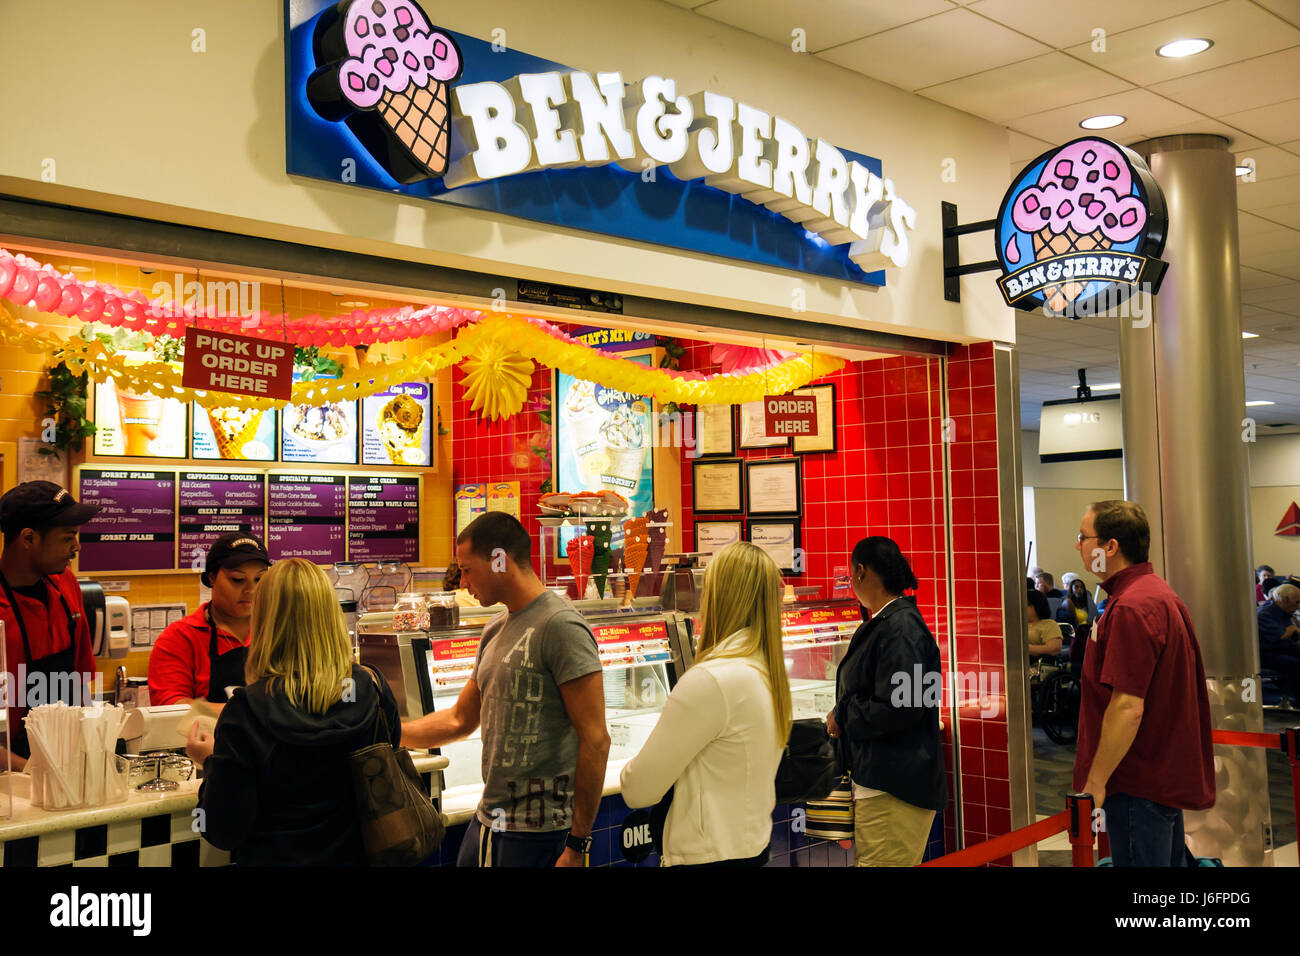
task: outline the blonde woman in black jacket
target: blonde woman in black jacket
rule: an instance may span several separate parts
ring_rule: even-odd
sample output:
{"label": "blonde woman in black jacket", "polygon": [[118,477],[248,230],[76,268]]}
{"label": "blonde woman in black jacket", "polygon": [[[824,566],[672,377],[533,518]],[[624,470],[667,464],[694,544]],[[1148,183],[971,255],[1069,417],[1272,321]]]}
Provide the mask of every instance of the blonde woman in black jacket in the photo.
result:
{"label": "blonde woman in black jacket", "polygon": [[895,542],[887,537],[867,537],[858,543],[851,556],[851,583],[859,602],[871,612],[870,619],[858,628],[837,671],[836,706],[827,717],[828,731],[837,741],[853,782],[856,865],[861,866],[914,866],[921,861],[935,815],[945,805],[947,797],[939,727],[939,695],[931,690],[941,678],[938,645],[913,602],[901,592],[917,587],[917,581]]}

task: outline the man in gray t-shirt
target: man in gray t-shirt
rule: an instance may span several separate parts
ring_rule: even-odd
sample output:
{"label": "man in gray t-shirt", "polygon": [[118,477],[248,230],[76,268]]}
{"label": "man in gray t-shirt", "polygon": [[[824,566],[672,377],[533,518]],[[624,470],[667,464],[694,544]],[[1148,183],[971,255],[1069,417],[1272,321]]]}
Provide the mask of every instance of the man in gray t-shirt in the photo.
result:
{"label": "man in gray t-shirt", "polygon": [[499,614],[484,628],[472,677],[481,692],[482,775],[486,785],[477,813],[482,825],[503,827],[507,831],[568,831],[572,818],[572,798],[578,753],[578,735],[570,721],[560,687],[570,681],[602,670],[592,629],[567,601],[546,590],[519,612]]}
{"label": "man in gray t-shirt", "polygon": [[606,727],[601,666],[592,630],[568,602],[547,590],[532,569],[528,534],[518,520],[502,512],[490,512],[475,519],[457,537],[457,559],[462,572],[461,583],[485,606],[502,603],[507,610],[493,618],[483,630],[473,673],[453,706],[403,724],[402,744],[413,748],[438,747],[467,736],[481,726],[484,794],[460,848],[459,866],[582,866],[590,844],[590,833],[601,797],[610,742]]}

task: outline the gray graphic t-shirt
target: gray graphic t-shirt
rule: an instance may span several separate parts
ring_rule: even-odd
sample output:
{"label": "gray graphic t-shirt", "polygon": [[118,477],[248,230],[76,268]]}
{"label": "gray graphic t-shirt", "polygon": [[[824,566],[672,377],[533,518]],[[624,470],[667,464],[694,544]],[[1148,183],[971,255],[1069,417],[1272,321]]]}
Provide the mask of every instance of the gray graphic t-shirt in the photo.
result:
{"label": "gray graphic t-shirt", "polygon": [[571,724],[558,686],[602,669],[592,629],[568,602],[548,591],[514,614],[504,613],[492,619],[483,630],[473,675],[481,693],[482,772],[485,785],[477,816],[483,825],[514,831],[556,831],[570,828],[578,746],[577,734]]}

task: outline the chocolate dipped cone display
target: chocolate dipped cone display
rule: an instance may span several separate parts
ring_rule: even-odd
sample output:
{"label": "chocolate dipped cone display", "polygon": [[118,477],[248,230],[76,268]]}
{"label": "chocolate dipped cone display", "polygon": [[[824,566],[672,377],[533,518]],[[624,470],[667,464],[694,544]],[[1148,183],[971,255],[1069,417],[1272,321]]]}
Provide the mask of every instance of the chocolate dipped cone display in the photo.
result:
{"label": "chocolate dipped cone display", "polygon": [[[667,508],[650,511],[646,516],[649,541],[646,568],[648,573],[641,583],[641,596],[653,595],[658,593],[659,572],[666,549],[666,537],[668,517]],[[653,524],[662,525],[659,527],[648,527]]]}
{"label": "chocolate dipped cone display", "polygon": [[611,527],[608,521],[591,522],[588,526],[593,540],[593,552],[591,570],[598,593],[602,599],[605,595],[607,575],[611,560],[610,544],[611,540]]}
{"label": "chocolate dipped cone display", "polygon": [[567,551],[573,573],[576,590],[575,600],[582,600],[586,590],[589,574],[591,569],[594,549],[594,540],[592,534],[578,536],[570,541]]}
{"label": "chocolate dipped cone display", "polygon": [[622,603],[625,607],[631,605],[639,587],[648,554],[649,538],[647,527],[648,518],[642,517],[623,522],[624,536],[623,564],[627,579],[627,585]]}

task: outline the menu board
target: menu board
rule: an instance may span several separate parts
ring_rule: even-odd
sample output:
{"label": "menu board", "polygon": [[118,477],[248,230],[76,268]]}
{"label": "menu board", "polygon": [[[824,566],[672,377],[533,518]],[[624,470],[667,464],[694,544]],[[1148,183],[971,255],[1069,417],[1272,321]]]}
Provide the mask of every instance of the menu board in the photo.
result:
{"label": "menu board", "polygon": [[267,506],[267,548],[272,559],[300,557],[322,565],[344,560],[346,547],[346,491],[345,476],[294,474],[273,472],[268,475]]}
{"label": "menu board", "polygon": [[411,382],[397,385],[362,400],[362,463],[369,465],[402,465],[431,466],[430,387],[427,382]]}
{"label": "menu board", "polygon": [[176,552],[174,506],[177,474],[171,471],[112,470],[83,468],[80,472],[77,496],[82,503],[100,506],[101,511],[81,528],[78,568],[81,572],[112,570],[173,570],[176,565]]}
{"label": "menu board", "polygon": [[96,428],[92,449],[96,455],[183,458],[187,455],[186,407],[177,399],[166,399],[150,394],[143,395],[128,391],[119,391],[112,379],[95,385],[94,421]]}
{"label": "menu board", "polygon": [[241,531],[265,540],[265,475],[258,473],[224,473],[182,472],[179,481],[179,547],[182,566],[187,564],[195,570],[203,569],[208,550],[214,541],[224,534]]}
{"label": "menu board", "polygon": [[276,413],[271,410],[233,407],[204,408],[196,402],[193,406],[192,457],[198,459],[274,461],[276,448]]}
{"label": "menu board", "polygon": [[419,560],[419,479],[414,477],[359,477],[347,478],[348,495],[349,561],[360,562],[388,560],[412,562]]}
{"label": "menu board", "polygon": [[354,399],[340,402],[327,402],[320,406],[287,404],[281,412],[281,460],[285,462],[301,462],[339,464],[357,464],[357,403]]}

